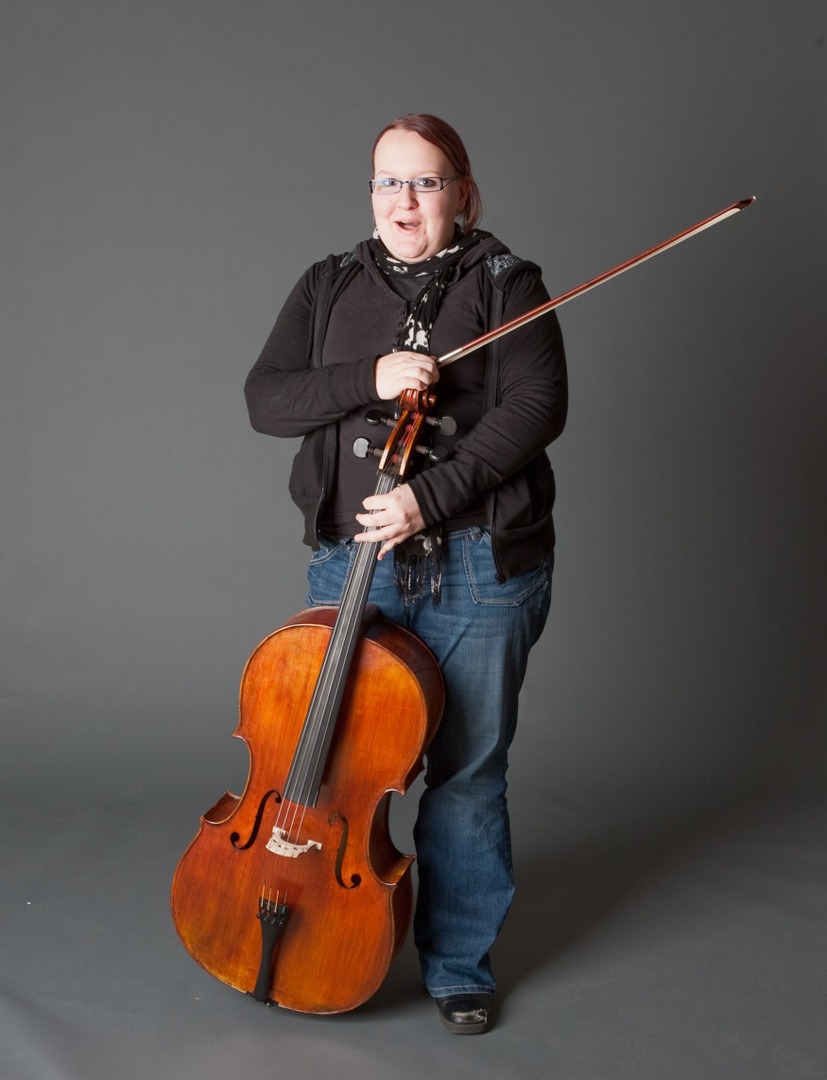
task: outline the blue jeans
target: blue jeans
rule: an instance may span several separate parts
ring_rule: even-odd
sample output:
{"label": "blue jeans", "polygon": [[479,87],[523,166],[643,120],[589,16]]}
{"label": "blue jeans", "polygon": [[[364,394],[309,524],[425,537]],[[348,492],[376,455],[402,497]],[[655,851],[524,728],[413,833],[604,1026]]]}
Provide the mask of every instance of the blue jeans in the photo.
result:
{"label": "blue jeans", "polygon": [[[396,588],[391,555],[377,564],[369,599],[379,607],[385,617],[411,630],[427,644],[442,667],[447,692],[443,719],[427,754],[426,787],[421,799],[414,833],[420,883],[413,928],[425,985],[432,997],[493,992],[495,984],[488,955],[510,907],[514,890],[506,790],[508,751],[516,726],[518,694],[524,678],[529,651],[542,632],[550,605],[552,559],[503,583],[497,582],[488,531],[473,527],[446,534],[443,541],[441,602],[436,607],[426,585],[406,608]],[[355,541],[323,541],[321,549],[313,555],[308,573],[310,604],[338,604],[356,546]]]}

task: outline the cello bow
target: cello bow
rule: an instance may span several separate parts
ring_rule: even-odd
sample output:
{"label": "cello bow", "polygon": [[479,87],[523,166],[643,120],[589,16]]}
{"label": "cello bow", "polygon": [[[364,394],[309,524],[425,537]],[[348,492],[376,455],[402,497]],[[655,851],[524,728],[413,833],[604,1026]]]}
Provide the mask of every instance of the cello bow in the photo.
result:
{"label": "cello bow", "polygon": [[550,300],[504,324],[439,357],[436,362],[438,368],[444,367],[491,343],[507,334],[597,287],[628,270],[654,257],[743,210],[755,201],[756,196],[749,196],[725,208],[677,234],[576,287]]}

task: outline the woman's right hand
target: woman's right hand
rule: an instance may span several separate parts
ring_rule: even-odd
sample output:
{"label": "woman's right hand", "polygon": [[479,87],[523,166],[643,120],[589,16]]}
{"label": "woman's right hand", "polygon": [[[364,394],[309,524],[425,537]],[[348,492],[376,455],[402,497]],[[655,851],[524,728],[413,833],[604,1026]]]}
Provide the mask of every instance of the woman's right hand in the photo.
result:
{"label": "woman's right hand", "polygon": [[418,352],[401,351],[392,353],[379,357],[375,364],[374,374],[377,395],[382,400],[394,400],[407,390],[423,391],[439,380],[439,374],[435,358]]}

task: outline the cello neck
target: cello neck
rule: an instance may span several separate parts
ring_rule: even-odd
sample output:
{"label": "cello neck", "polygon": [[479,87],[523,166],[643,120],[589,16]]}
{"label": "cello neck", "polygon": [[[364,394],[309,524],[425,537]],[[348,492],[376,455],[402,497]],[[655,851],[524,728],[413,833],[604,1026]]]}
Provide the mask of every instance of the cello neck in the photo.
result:
{"label": "cello neck", "polygon": [[[284,798],[299,805],[316,806],[327,757],[352,660],[358,643],[376,563],[379,542],[360,542],[347,577],[339,610],[331,634],[285,786]],[[384,494],[397,485],[395,477],[380,472],[375,493]]]}
{"label": "cello neck", "polygon": [[[358,643],[377,558],[379,542],[366,541],[357,543],[355,557],[348,574],[339,611],[333,627],[285,786],[284,797],[291,802],[305,806],[316,806],[327,759],[352,660]],[[385,495],[407,476],[412,464],[414,450],[423,428],[426,412],[436,403],[433,394],[409,391],[400,400],[400,412],[381,457],[375,494]]]}

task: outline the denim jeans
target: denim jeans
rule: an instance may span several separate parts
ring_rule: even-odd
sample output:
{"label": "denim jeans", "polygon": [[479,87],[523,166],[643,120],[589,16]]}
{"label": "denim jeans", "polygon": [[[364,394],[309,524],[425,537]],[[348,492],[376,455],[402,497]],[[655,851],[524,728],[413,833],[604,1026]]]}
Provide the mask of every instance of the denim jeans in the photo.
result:
{"label": "denim jeans", "polygon": [[[420,880],[413,928],[425,986],[432,997],[493,992],[495,984],[488,955],[511,905],[514,890],[506,786],[508,751],[516,727],[518,694],[524,677],[529,650],[541,634],[549,611],[552,559],[502,583],[497,582],[488,531],[473,527],[446,534],[443,541],[441,602],[434,606],[429,588],[423,586],[406,607],[394,583],[393,557],[378,562],[369,598],[386,617],[409,629],[427,644],[440,664],[447,689],[444,716],[427,754],[426,778],[414,834]],[[338,604],[356,545],[353,540],[325,541],[313,556],[308,572],[309,604]]]}

